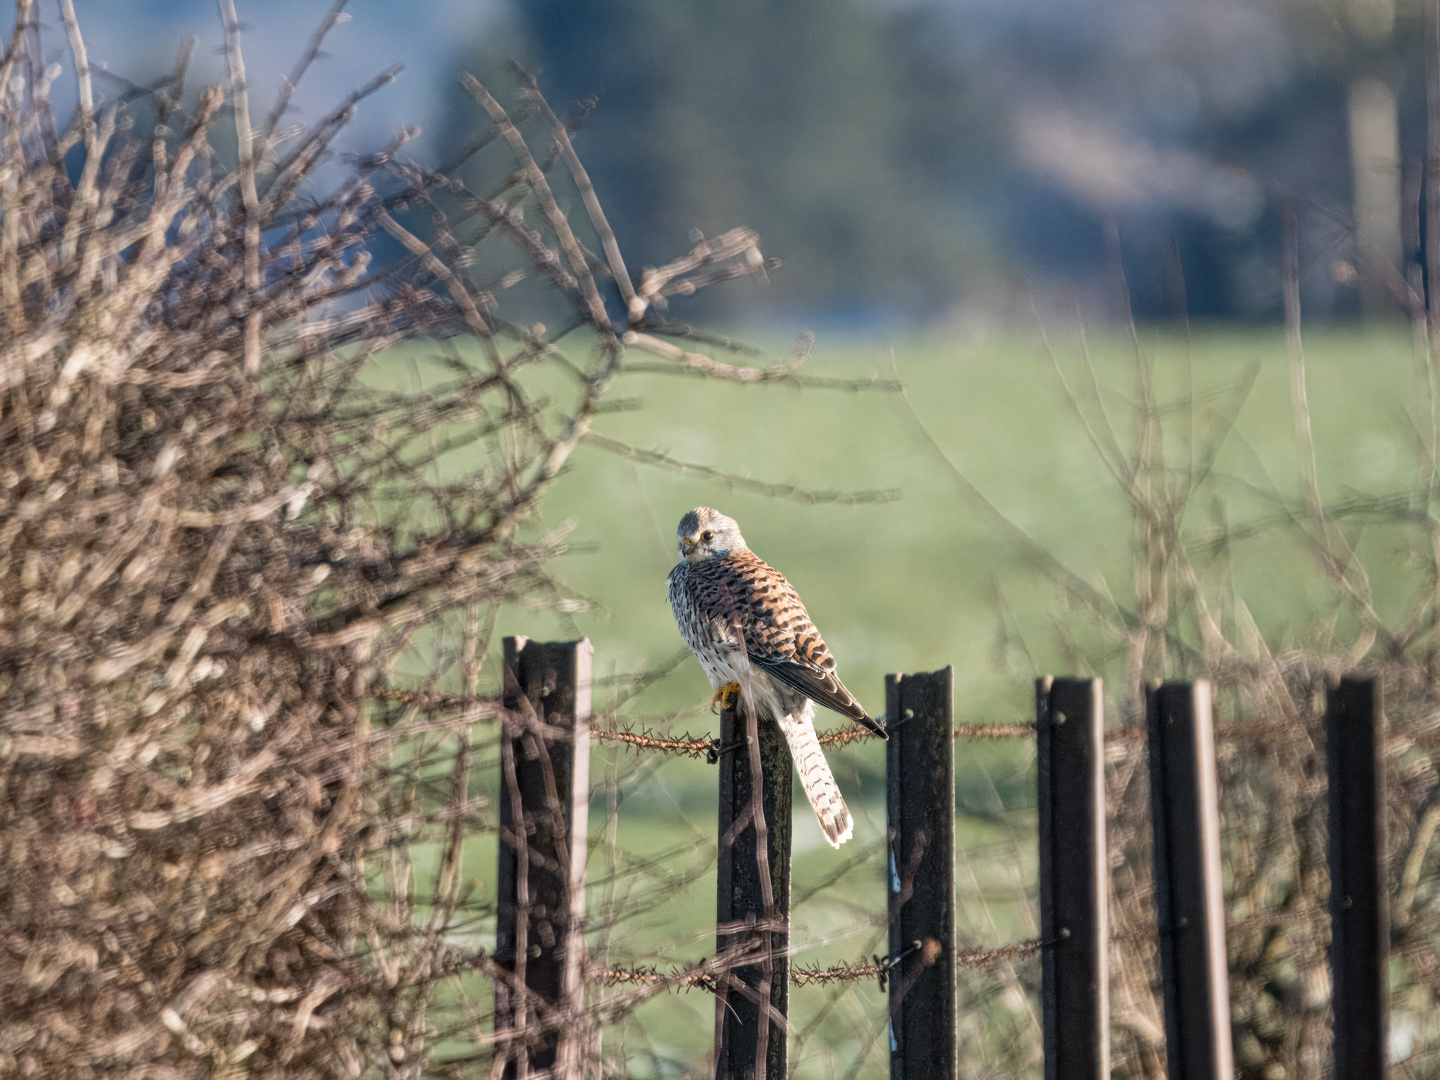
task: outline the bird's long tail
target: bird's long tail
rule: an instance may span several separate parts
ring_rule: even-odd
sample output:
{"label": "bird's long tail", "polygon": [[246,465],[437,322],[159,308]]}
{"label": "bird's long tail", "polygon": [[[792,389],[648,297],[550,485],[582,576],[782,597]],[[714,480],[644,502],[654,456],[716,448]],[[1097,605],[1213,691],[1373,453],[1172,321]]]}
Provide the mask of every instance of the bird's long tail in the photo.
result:
{"label": "bird's long tail", "polygon": [[781,716],[777,722],[786,738],[802,785],[829,843],[836,848],[853,835],[853,820],[827,762],[813,723],[814,704],[806,699],[802,708],[789,716]]}

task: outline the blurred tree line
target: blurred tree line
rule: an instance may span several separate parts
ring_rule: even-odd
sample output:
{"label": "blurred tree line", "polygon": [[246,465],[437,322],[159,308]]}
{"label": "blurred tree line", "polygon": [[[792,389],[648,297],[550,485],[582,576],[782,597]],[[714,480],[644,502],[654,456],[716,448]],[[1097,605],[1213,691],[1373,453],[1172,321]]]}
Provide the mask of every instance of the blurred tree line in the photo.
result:
{"label": "blurred tree line", "polygon": [[[1272,317],[1279,312],[1280,221],[1285,203],[1334,210],[1304,218],[1305,300],[1311,315],[1394,310],[1335,277],[1335,262],[1357,262],[1351,219],[1392,261],[1411,259],[1420,231],[1418,171],[1424,150],[1423,0],[1074,0],[1070,2],[777,0],[529,0],[465,56],[463,65],[493,78],[509,57],[537,74],[552,100],[576,103],[593,178],[607,199],[619,238],[643,261],[658,261],[691,233],[745,220],[788,267],[772,281],[767,301],[832,323],[861,324],[887,316],[933,316],[959,304],[1003,296],[1006,277],[1022,278],[1044,298],[1078,297],[1097,315],[1112,301],[1117,233],[1137,316]],[[452,141],[474,136],[474,113],[460,100],[446,127]]]}
{"label": "blurred tree line", "polygon": [[[858,0],[742,0],[721,4],[668,0],[538,0],[517,6],[507,33],[487,38],[472,56],[471,66],[493,75],[510,56],[537,75],[553,102],[573,101],[585,113],[581,138],[591,174],[608,200],[617,234],[642,261],[659,262],[697,230],[708,235],[740,220],[753,227],[788,268],[771,283],[770,299],[780,305],[805,307],[842,321],[867,318],[877,309],[931,310],[954,296],[963,278],[991,256],[964,195],[985,181],[1001,137],[995,110],[981,107],[987,89],[928,38],[926,12],[894,13]],[[460,103],[452,128],[456,145],[473,133],[473,112]]]}

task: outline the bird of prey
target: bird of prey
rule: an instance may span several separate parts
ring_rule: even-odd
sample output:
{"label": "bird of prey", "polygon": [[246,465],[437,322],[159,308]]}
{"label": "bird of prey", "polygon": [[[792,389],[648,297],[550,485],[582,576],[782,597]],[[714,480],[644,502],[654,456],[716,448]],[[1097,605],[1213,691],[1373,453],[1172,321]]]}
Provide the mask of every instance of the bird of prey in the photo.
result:
{"label": "bird of prey", "polygon": [[784,576],[750,550],[734,520],[713,509],[702,506],[683,515],[678,528],[679,563],[668,576],[669,600],[683,639],[701,663],[716,694],[712,700],[729,708],[748,678],[759,721],[774,720],[785,735],[803,787],[829,843],[836,848],[852,835],[854,823],[824,756],[813,722],[817,702],[885,737],[885,728],[871,718],[835,674],[836,663],[796,592]]}

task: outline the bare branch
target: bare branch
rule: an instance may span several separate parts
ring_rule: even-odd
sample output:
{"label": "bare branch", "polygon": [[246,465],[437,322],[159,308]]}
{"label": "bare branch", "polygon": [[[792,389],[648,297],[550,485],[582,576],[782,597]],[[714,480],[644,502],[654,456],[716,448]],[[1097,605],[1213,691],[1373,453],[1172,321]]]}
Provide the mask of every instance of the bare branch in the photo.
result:
{"label": "bare branch", "polygon": [[845,505],[894,501],[902,496],[896,489],[848,493],[835,491],[803,489],[792,485],[769,484],[697,464],[684,462],[656,452],[642,450],[589,431],[579,441],[633,461],[666,469],[684,475],[692,475],[714,481],[728,487],[809,504],[834,503]]}
{"label": "bare branch", "polygon": [[312,34],[305,50],[290,73],[282,83],[274,104],[264,123],[259,136],[262,147],[268,145],[278,123],[288,108],[291,98],[311,65],[319,56],[323,42],[330,30],[342,20],[342,13],[350,0],[334,0],[333,4]]}
{"label": "bare branch", "polygon": [[68,37],[76,74],[79,113],[82,126],[86,134],[87,149],[91,145],[94,111],[94,99],[88,54],[75,13],[73,0],[60,0],[63,23]]}

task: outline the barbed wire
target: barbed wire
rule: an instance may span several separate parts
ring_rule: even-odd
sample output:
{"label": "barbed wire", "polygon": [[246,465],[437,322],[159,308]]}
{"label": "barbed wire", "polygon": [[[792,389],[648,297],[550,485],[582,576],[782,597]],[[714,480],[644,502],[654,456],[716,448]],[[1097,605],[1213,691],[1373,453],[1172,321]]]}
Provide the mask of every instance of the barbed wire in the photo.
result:
{"label": "barbed wire", "polygon": [[662,753],[695,758],[703,758],[712,754],[718,747],[718,740],[694,737],[687,732],[676,736],[658,734],[645,729],[611,727],[592,729],[590,733],[592,739],[602,742],[613,742]]}
{"label": "barbed wire", "polygon": [[952,737],[957,739],[978,740],[997,740],[1013,738],[1029,738],[1035,736],[1035,728],[1032,724],[998,726],[977,724],[960,724],[954,729]]}
{"label": "barbed wire", "polygon": [[888,973],[889,965],[877,957],[871,962],[844,962],[824,969],[817,964],[813,967],[797,966],[790,971],[790,984],[796,986],[813,984],[820,985],[827,985],[833,982],[854,982],[882,977]]}
{"label": "barbed wire", "polygon": [[[665,971],[655,965],[628,967],[611,965],[591,977],[607,988],[668,982],[678,991],[700,988],[712,992],[716,991],[715,958],[711,957],[688,966]],[[898,958],[872,956],[869,961],[843,961],[826,967],[798,965],[790,969],[789,980],[792,986],[825,985],[879,979],[883,988],[890,971],[908,954],[909,950]],[[978,969],[993,966],[1004,961],[1038,953],[1046,946],[1042,938],[1030,938],[995,947],[958,951],[956,957],[956,967]],[[1295,908],[1261,913],[1243,919],[1226,921],[1226,933],[1237,933],[1259,928],[1280,926],[1324,915],[1326,911],[1318,905],[1306,904]],[[1159,940],[1159,929],[1153,925],[1110,933],[1109,942],[1116,945],[1129,945]]]}
{"label": "barbed wire", "polygon": [[684,968],[662,971],[657,966],[623,967],[607,967],[596,974],[596,981],[605,988],[632,985],[644,985],[665,982],[671,982],[671,989],[683,991],[699,987],[713,993],[718,989],[714,976],[705,969],[705,962]]}
{"label": "barbed wire", "polygon": [[[676,735],[644,727],[592,727],[590,734],[595,741],[623,744],[650,751],[715,762],[724,750],[717,739],[695,736],[687,732]],[[377,690],[370,693],[372,698],[422,708],[450,708],[466,710],[471,720],[497,720],[506,712],[502,704],[494,697],[395,690]],[[1302,721],[1288,719],[1273,721],[1243,721],[1214,725],[1216,742],[1284,740],[1306,738],[1321,740],[1324,732]],[[993,741],[1034,738],[1037,730],[1033,724],[999,725],[964,723],[954,726],[952,738],[974,741]],[[1417,732],[1391,730],[1386,737],[1386,745],[1427,749],[1440,748],[1440,730]],[[857,726],[820,734],[821,747],[840,747],[856,742],[880,739],[875,733]],[[1110,727],[1103,734],[1105,745],[1147,742],[1149,733],[1143,726]]]}
{"label": "barbed wire", "polygon": [[[715,738],[698,738],[688,733],[677,735],[664,734],[645,728],[592,728],[591,737],[597,741],[620,743],[641,749],[687,757],[713,759],[730,748],[724,747]],[[975,740],[995,740],[1033,736],[1034,728],[1026,726],[959,725],[954,732],[954,737]],[[880,737],[863,728],[856,727],[826,733],[819,736],[819,742],[824,748],[841,746],[857,741],[876,740]]]}
{"label": "barbed wire", "polygon": [[1039,952],[1045,944],[1041,938],[1032,938],[989,949],[964,950],[957,953],[957,967],[986,967],[1001,961]]}
{"label": "barbed wire", "polygon": [[[639,985],[668,982],[677,990],[700,988],[713,992],[716,988],[714,957],[688,966],[665,971],[654,965],[632,967],[610,966],[591,976],[606,988],[626,985]],[[792,986],[823,985],[839,982],[856,982],[872,979],[882,979],[901,961],[873,955],[869,961],[844,961],[827,967],[799,965],[790,970],[789,980]],[[983,968],[1011,959],[1040,952],[1044,943],[1040,938],[1019,941],[993,948],[965,950],[957,953],[956,966],[966,968]]]}

